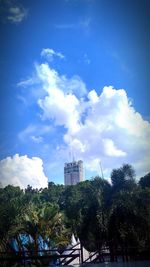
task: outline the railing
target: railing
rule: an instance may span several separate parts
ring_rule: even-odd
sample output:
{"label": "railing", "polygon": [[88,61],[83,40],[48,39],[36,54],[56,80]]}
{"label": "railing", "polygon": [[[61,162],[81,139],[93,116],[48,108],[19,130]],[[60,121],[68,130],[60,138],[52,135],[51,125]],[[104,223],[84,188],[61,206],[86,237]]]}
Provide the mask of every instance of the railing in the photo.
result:
{"label": "railing", "polygon": [[[129,261],[133,259],[136,260],[146,259],[150,259],[150,247],[146,247],[146,248],[137,253],[138,249],[137,247],[120,248],[112,247],[109,250],[109,247],[101,249],[102,250],[90,253],[88,254],[90,255],[85,257],[84,253],[84,249],[79,242],[73,246],[69,248],[64,250],[60,253],[60,251],[56,249],[46,250],[41,250],[34,252],[30,251],[12,252],[0,252],[0,267],[5,263],[20,263],[20,266],[28,266],[28,263],[31,263],[39,260],[44,264],[41,266],[48,266],[50,263],[54,265],[65,265],[74,264],[73,261],[76,260],[78,264],[94,263],[103,262],[108,261],[106,262],[117,261]],[[46,265],[42,262],[46,262],[47,265]]]}
{"label": "railing", "polygon": [[[59,260],[59,265],[64,265],[62,264],[68,265],[74,260],[78,258],[78,262],[81,263],[83,263],[82,254],[81,248],[81,244],[79,242],[77,243],[70,248],[69,249],[65,249],[65,252],[64,250],[62,254],[63,256],[66,255],[67,257],[67,258],[64,257],[60,262]],[[68,258],[68,261],[67,259]]]}
{"label": "railing", "polygon": [[[1,267],[1,263],[7,262],[14,263],[18,263],[20,262],[23,266],[27,266],[28,263],[34,261],[38,260],[42,261],[44,260],[48,260],[49,264],[51,262],[52,264],[61,265],[65,264],[66,265],[70,264],[73,260],[78,259],[79,263],[81,263],[81,249],[79,248],[72,248],[68,249],[64,249],[66,250],[61,253],[56,249],[50,250],[41,250],[34,252],[29,251],[13,252],[0,252],[0,265]],[[64,253],[65,251],[65,255]]]}

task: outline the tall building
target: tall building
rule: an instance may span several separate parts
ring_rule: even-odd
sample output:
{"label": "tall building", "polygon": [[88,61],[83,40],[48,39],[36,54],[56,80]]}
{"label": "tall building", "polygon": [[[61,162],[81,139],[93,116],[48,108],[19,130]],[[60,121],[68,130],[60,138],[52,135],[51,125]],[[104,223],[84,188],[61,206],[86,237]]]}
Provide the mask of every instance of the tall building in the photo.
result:
{"label": "tall building", "polygon": [[64,170],[64,179],[65,185],[74,185],[84,180],[83,163],[83,161],[81,160],[77,161],[74,161],[70,163],[65,163]]}

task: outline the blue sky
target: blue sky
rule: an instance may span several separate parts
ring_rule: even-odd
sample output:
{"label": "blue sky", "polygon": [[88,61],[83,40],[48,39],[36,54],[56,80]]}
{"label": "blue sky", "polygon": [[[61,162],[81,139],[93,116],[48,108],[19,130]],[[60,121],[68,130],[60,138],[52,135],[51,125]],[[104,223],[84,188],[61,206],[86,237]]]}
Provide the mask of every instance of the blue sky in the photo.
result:
{"label": "blue sky", "polygon": [[[29,177],[36,176],[33,186],[46,185],[42,181],[47,178],[57,183],[63,183],[63,168],[64,162],[70,160],[72,153],[77,160],[81,158],[85,161],[86,179],[100,173],[99,162],[101,160],[104,171],[105,177],[109,178],[111,169],[121,166],[123,162],[130,163],[134,166],[138,176],[143,175],[149,171],[149,148],[148,139],[150,131],[150,114],[149,105],[150,93],[149,89],[150,79],[149,71],[150,67],[150,3],[146,0],[142,1],[79,0],[40,0],[34,1],[0,0],[1,11],[0,18],[1,35],[0,50],[0,70],[1,98],[0,109],[1,131],[0,138],[0,167],[3,171],[3,181],[24,186],[23,172]],[[32,176],[29,171],[28,164],[31,164]],[[36,167],[39,168],[39,173],[34,174]],[[26,181],[31,184],[30,178]]]}

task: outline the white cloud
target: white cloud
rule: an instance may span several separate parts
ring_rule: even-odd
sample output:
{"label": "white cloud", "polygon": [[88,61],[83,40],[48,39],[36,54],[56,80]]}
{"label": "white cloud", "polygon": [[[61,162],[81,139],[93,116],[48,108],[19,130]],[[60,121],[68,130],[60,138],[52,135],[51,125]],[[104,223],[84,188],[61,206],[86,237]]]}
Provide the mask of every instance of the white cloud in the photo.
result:
{"label": "white cloud", "polygon": [[43,118],[46,119],[53,119],[55,123],[55,125],[62,125],[66,127],[71,133],[74,132],[78,131],[79,127],[79,111],[78,113],[79,102],[77,98],[74,95],[70,94],[66,95],[60,90],[56,88],[55,89],[55,90],[49,92],[49,96],[47,96],[43,99],[40,99],[38,103],[39,103],[39,105],[43,110]]}
{"label": "white cloud", "polygon": [[43,142],[43,137],[39,136],[36,136],[32,135],[31,138],[34,142],[38,144]]}
{"label": "white cloud", "polygon": [[77,132],[80,127],[80,102],[76,95],[80,95],[85,94],[86,90],[85,84],[82,81],[77,75],[69,79],[64,76],[60,76],[56,71],[52,69],[46,64],[41,64],[39,67],[37,64],[37,73],[39,78],[43,83],[43,88],[48,94],[43,98],[39,99],[38,104],[42,108],[43,112],[42,119],[49,119],[54,120],[55,125],[63,125],[70,133]]}
{"label": "white cloud", "polygon": [[99,101],[99,98],[95,90],[91,90],[88,94],[88,99],[92,102],[90,103],[94,103],[93,104]]}
{"label": "white cloud", "polygon": [[[95,166],[96,159],[100,159],[104,167],[107,171],[119,166],[125,162],[133,164],[136,167],[137,173],[145,173],[149,171],[148,159],[150,158],[150,145],[147,138],[150,136],[150,123],[144,120],[140,114],[136,112],[123,89],[117,90],[110,86],[104,88],[99,97],[93,89],[88,95],[89,100],[86,106],[87,110],[86,117],[78,132],[73,135],[70,143],[70,133],[66,134],[64,139],[68,146],[72,146],[76,155],[80,158],[82,158],[87,161],[89,168]],[[73,144],[74,140],[78,140],[80,142],[80,146],[73,146]]]}
{"label": "white cloud", "polygon": [[65,94],[73,94],[79,97],[83,96],[88,93],[87,92],[86,85],[78,75],[75,75],[70,78],[69,78],[64,75],[59,75],[59,73],[55,70],[51,68],[50,67],[46,62],[45,64],[37,65],[36,66],[36,70],[38,78],[42,84],[44,90],[49,93],[52,91],[56,90],[54,89],[58,89],[61,91]]}
{"label": "white cloud", "polygon": [[103,138],[104,146],[104,150],[106,155],[111,157],[114,156],[112,157],[126,156],[126,152],[123,151],[119,149],[117,149],[113,141],[113,140],[105,138],[104,140]]}
{"label": "white cloud", "polygon": [[32,186],[34,188],[42,188],[47,187],[48,183],[48,179],[45,175],[43,169],[43,164],[42,160],[38,157],[34,157],[30,158],[26,155],[24,156],[20,156],[17,154],[12,157],[8,157],[0,161],[0,182],[3,186],[7,186],[9,184],[16,186],[20,186],[22,189],[26,188],[28,184]]}
{"label": "white cloud", "polygon": [[[88,162],[88,166],[96,159],[101,159],[105,169],[113,168],[120,165],[125,162],[128,162],[134,165],[143,160],[143,153],[149,158],[149,150],[150,146],[147,141],[150,134],[150,126],[149,122],[144,120],[140,114],[136,112],[128,98],[125,90],[123,89],[117,90],[110,86],[104,87],[102,92],[99,96],[95,90],[90,91],[87,96],[88,100],[82,100],[74,95],[73,93],[68,95],[63,92],[63,80],[56,71],[52,70],[47,65],[41,65],[38,69],[40,76],[42,73],[43,84],[49,94],[44,98],[39,100],[39,104],[43,111],[43,115],[45,119],[53,119],[56,125],[63,125],[66,129],[66,133],[64,136],[64,140],[69,150],[71,146],[76,156],[83,159]],[[144,171],[148,171],[149,165]]]}
{"label": "white cloud", "polygon": [[19,6],[11,6],[8,11],[8,13],[7,20],[11,22],[12,23],[18,24],[19,23],[23,21],[23,18],[24,20],[27,16],[27,9],[23,8],[25,7]]}
{"label": "white cloud", "polygon": [[[42,111],[42,115],[41,116],[43,120],[48,120],[55,126],[63,126],[64,128],[61,137],[63,134],[62,146],[61,148],[59,139],[59,150],[56,152],[60,161],[60,157],[65,162],[68,158],[69,151],[72,150],[77,159],[82,159],[85,161],[88,170],[98,170],[96,166],[100,159],[104,170],[104,175],[107,175],[114,168],[120,167],[124,163],[131,163],[136,169],[137,173],[142,175],[149,171],[150,143],[148,142],[150,134],[150,123],[142,118],[141,114],[135,110],[124,89],[117,90],[111,86],[105,86],[99,95],[94,89],[87,93],[86,85],[83,82],[80,77],[73,76],[70,79],[65,76],[61,76],[56,70],[50,68],[48,64],[42,64],[40,65],[36,65],[37,76],[41,83],[43,89],[47,94],[39,98],[38,103]],[[75,93],[81,89],[82,94]]]}
{"label": "white cloud", "polygon": [[32,78],[28,78],[28,79],[21,81],[18,83],[17,84],[18,87],[21,87],[26,88],[27,87],[35,84],[35,80]]}
{"label": "white cloud", "polygon": [[43,48],[41,52],[41,57],[45,58],[46,59],[50,62],[54,60],[54,57],[57,57],[61,59],[63,59],[66,57],[60,52],[56,52],[52,49],[48,48]]}
{"label": "white cloud", "polygon": [[32,141],[38,144],[43,142],[43,137],[44,135],[49,133],[53,131],[52,127],[48,125],[39,125],[31,124],[29,125],[24,129],[20,132],[18,134],[18,139],[19,137],[20,141],[25,142],[29,140],[33,140]]}

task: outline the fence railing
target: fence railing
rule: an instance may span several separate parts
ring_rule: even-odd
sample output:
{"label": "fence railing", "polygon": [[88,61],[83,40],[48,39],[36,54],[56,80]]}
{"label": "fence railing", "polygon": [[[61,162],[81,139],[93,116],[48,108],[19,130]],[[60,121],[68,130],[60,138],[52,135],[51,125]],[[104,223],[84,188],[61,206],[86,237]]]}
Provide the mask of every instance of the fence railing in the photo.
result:
{"label": "fence railing", "polygon": [[29,266],[29,262],[30,263],[37,261],[41,261],[43,265],[41,266],[48,266],[49,264],[58,265],[67,265],[71,264],[76,260],[78,264],[95,263],[109,261],[127,261],[132,259],[137,260],[146,259],[150,259],[150,247],[147,247],[141,250],[136,247],[119,248],[113,247],[112,248],[106,247],[98,251],[93,252],[89,254],[86,258],[84,254],[84,249],[79,242],[73,246],[60,252],[58,249],[45,250],[31,251],[9,252],[0,252],[0,266],[4,266],[4,263],[20,263],[20,266]]}
{"label": "fence railing", "polygon": [[0,252],[0,266],[2,266],[2,263],[18,263],[20,262],[23,266],[27,266],[29,263],[30,262],[40,260],[40,261],[47,260],[50,264],[50,262],[54,265],[61,265],[65,264],[66,265],[70,264],[73,260],[78,259],[78,261],[80,264],[82,260],[81,257],[81,248],[68,248],[70,249],[65,249],[61,254],[57,249],[47,250],[39,250],[35,252],[36,251],[30,251],[10,252]]}

